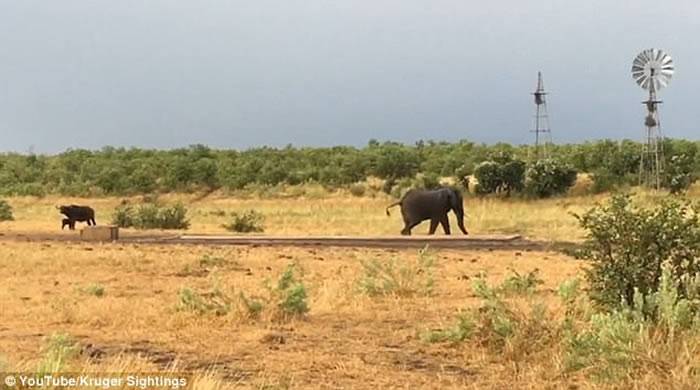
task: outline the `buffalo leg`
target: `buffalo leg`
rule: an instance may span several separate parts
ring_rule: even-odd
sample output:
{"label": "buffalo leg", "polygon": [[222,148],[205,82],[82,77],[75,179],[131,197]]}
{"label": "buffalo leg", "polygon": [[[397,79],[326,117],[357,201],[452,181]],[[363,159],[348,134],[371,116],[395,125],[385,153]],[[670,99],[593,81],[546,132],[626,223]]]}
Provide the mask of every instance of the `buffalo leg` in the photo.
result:
{"label": "buffalo leg", "polygon": [[432,218],[430,224],[429,235],[433,235],[435,232],[438,225],[439,221],[438,219]]}
{"label": "buffalo leg", "polygon": [[443,230],[446,235],[450,235],[451,233],[450,229],[449,220],[447,214],[446,214],[441,218],[440,222],[442,226]]}
{"label": "buffalo leg", "polygon": [[69,230],[75,230],[75,223],[76,221],[71,219],[70,221],[69,219]]}

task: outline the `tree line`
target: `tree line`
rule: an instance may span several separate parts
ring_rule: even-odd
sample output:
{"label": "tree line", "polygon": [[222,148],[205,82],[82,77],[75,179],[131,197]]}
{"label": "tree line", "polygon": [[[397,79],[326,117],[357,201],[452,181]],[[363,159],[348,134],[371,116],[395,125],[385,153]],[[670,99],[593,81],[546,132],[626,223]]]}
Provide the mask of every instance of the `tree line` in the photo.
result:
{"label": "tree line", "polygon": [[[349,186],[372,176],[383,179],[390,184],[422,177],[425,183],[433,183],[440,177],[455,177],[462,182],[469,175],[479,176],[481,169],[503,177],[494,179],[496,184],[487,189],[482,185],[481,192],[518,192],[523,190],[522,183],[504,183],[504,177],[519,172],[525,179],[533,169],[539,169],[533,175],[547,179],[554,166],[563,178],[570,178],[572,173],[589,173],[594,181],[593,190],[597,192],[610,190],[618,186],[635,184],[639,173],[641,144],[630,140],[604,140],[573,144],[550,145],[548,149],[551,160],[546,164],[535,164],[533,146],[501,143],[491,145],[479,144],[463,140],[455,143],[427,141],[420,141],[412,145],[372,140],[364,147],[262,147],[243,150],[220,150],[201,145],[169,150],[105,147],[99,150],[71,149],[55,155],[44,155],[9,153],[0,154],[0,195],[36,195],[57,194],[74,196],[131,195],[158,192],[187,192],[205,190],[238,190],[257,185],[270,186],[285,184],[317,183],[333,188]],[[699,142],[666,138],[663,145],[665,166],[664,186],[685,188],[693,182],[700,172]]]}

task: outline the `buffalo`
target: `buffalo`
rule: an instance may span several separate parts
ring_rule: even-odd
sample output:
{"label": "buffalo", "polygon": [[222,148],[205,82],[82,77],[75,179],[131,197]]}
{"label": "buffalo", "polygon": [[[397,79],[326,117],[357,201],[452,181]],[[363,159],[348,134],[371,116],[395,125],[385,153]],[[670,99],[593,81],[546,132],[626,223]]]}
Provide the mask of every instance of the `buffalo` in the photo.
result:
{"label": "buffalo", "polygon": [[86,222],[90,226],[96,225],[95,218],[95,214],[94,210],[90,207],[86,206],[72,205],[64,206],[57,206],[61,214],[65,215],[67,218],[63,219],[62,230],[67,224],[70,230],[75,230],[75,222]]}
{"label": "buffalo", "polygon": [[63,230],[66,226],[68,226],[70,230],[74,230],[74,228],[75,222],[67,218],[63,218],[65,219],[62,219],[62,225],[61,229]]}

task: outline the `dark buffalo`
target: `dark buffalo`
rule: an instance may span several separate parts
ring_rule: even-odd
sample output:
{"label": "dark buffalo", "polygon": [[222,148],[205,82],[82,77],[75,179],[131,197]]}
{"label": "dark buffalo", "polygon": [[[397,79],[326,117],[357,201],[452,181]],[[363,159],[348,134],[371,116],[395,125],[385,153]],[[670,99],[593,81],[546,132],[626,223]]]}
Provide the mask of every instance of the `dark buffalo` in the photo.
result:
{"label": "dark buffalo", "polygon": [[389,208],[400,205],[403,218],[405,225],[401,233],[403,235],[411,235],[411,229],[423,221],[429,219],[431,220],[429,234],[433,235],[437,227],[438,223],[442,225],[444,232],[448,235],[451,233],[447,214],[451,209],[455,213],[458,225],[461,231],[466,235],[468,233],[464,226],[464,220],[463,200],[461,195],[457,190],[450,188],[443,188],[435,190],[423,190],[413,189],[407,192],[401,200],[387,207],[386,212],[389,216]]}
{"label": "dark buffalo", "polygon": [[66,226],[68,226],[70,230],[74,230],[75,222],[70,220],[71,219],[65,218],[63,219],[62,220],[62,225],[61,229],[63,230]]}
{"label": "dark buffalo", "polygon": [[86,222],[90,226],[96,225],[95,218],[95,213],[92,208],[87,206],[72,205],[64,206],[57,206],[61,214],[65,215],[69,226],[70,230],[74,230],[75,226],[75,222]]}

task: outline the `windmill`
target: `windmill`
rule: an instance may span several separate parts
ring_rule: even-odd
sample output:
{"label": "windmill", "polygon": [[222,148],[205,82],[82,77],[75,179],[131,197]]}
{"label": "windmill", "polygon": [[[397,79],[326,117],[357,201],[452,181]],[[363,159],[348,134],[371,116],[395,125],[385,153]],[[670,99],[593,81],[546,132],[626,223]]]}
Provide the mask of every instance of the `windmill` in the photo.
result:
{"label": "windmill", "polygon": [[[541,72],[538,72],[538,78],[536,90],[532,95],[534,95],[534,101],[536,106],[534,118],[534,129],[530,131],[535,133],[535,159],[548,158],[547,144],[551,142],[551,134],[549,126],[549,121],[545,96],[547,94],[544,90],[543,81]],[[546,134],[546,139],[542,140],[545,136]]]}
{"label": "windmill", "polygon": [[664,164],[663,147],[658,108],[662,101],[657,100],[657,92],[668,84],[674,73],[673,61],[669,55],[658,49],[647,49],[638,54],[632,64],[632,75],[636,82],[649,93],[647,101],[642,102],[648,111],[644,122],[646,129],[646,141],[642,146],[640,161],[640,185],[654,186],[658,190],[661,185],[661,177],[664,170]]}

